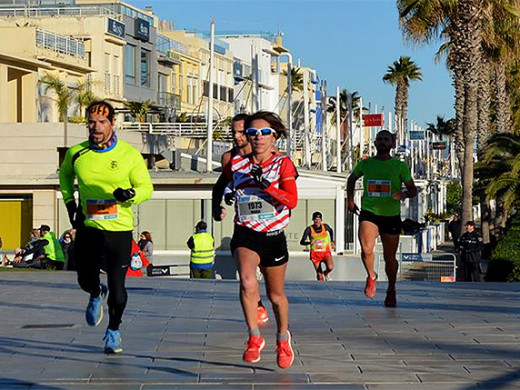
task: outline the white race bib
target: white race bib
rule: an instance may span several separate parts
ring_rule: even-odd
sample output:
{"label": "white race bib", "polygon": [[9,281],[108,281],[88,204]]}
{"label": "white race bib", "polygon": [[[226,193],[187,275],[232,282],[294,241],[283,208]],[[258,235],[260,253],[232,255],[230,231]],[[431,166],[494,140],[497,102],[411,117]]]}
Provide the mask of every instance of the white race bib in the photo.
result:
{"label": "white race bib", "polygon": [[242,196],[238,197],[238,209],[239,221],[242,222],[248,221],[252,222],[257,221],[262,221],[270,218],[274,218],[276,210],[275,209],[271,202],[270,204],[271,199],[268,195],[264,198],[256,195],[249,196]]}
{"label": "white race bib", "polygon": [[367,180],[367,192],[368,196],[373,197],[392,197],[391,190],[391,180]]}
{"label": "white race bib", "polygon": [[118,218],[118,205],[116,199],[87,199],[86,202],[87,216],[85,217],[89,220],[110,220]]}

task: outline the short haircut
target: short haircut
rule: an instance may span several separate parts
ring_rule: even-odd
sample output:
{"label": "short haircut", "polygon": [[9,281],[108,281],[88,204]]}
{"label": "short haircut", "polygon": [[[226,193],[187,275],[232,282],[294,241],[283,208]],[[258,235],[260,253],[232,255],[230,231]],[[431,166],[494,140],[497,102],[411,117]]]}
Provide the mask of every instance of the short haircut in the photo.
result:
{"label": "short haircut", "polygon": [[244,121],[248,118],[249,115],[244,113],[239,113],[232,118],[231,122]]}
{"label": "short haircut", "polygon": [[317,217],[321,219],[322,219],[322,213],[318,211],[317,211],[313,213],[312,216],[312,220],[316,219]]}
{"label": "short haircut", "polygon": [[206,222],[202,221],[199,221],[196,226],[196,229],[199,230],[205,230],[207,229],[207,225]]}
{"label": "short haircut", "polygon": [[284,137],[285,139],[287,136],[287,129],[278,115],[272,112],[266,111],[259,111],[249,116],[246,120],[245,119],[244,128],[247,129],[251,127],[251,123],[255,120],[263,120],[267,121],[272,129],[276,131],[276,138]]}
{"label": "short haircut", "polygon": [[113,121],[115,114],[115,109],[111,104],[104,100],[96,101],[90,103],[86,110],[86,118],[88,119],[90,114],[99,113],[97,114],[104,115],[111,122]]}

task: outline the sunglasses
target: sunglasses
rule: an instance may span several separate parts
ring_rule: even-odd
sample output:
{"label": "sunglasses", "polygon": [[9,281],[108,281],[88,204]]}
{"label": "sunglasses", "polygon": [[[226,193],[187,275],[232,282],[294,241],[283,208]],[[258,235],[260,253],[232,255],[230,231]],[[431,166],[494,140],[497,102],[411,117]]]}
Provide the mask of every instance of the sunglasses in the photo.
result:
{"label": "sunglasses", "polygon": [[253,137],[257,135],[266,136],[273,134],[273,135],[277,133],[276,132],[274,129],[267,127],[265,128],[260,129],[254,128],[248,128],[245,132],[247,136]]}

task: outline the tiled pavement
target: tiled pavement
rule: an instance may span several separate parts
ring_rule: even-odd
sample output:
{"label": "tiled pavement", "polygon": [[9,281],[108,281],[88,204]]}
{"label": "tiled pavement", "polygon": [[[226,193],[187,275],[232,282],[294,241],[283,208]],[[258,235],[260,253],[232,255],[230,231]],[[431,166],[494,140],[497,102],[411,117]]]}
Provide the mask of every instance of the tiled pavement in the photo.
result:
{"label": "tiled pavement", "polygon": [[74,274],[66,272],[0,272],[0,389],[141,389],[154,390],[203,388],[208,389],[396,389],[520,389],[520,284],[407,282],[398,286],[398,308],[386,309],[382,306],[385,284],[381,282],[375,300],[366,299],[362,294],[363,282],[288,282],[286,288],[290,303],[290,314],[296,357],[293,367],[283,371],[277,368],[274,354],[276,329],[272,320],[262,329],[267,342],[261,362],[254,365],[241,362],[241,355],[246,333],[238,298],[237,281],[199,281],[147,278],[129,280],[129,302],[122,327],[124,354],[109,357],[102,353],[102,341],[106,320],[97,328],[88,327],[83,320],[87,296],[77,287]]}

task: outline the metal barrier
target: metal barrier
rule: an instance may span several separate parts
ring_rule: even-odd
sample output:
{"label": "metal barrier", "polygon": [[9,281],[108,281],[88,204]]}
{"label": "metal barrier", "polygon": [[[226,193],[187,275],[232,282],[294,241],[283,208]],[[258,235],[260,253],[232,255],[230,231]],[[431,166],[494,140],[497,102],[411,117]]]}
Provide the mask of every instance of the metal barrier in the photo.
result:
{"label": "metal barrier", "polygon": [[[397,277],[398,281],[416,281],[449,282],[455,282],[457,269],[456,260],[456,255],[447,253],[434,256],[432,253],[398,253],[399,270]],[[379,253],[378,260],[378,274],[384,275],[384,262],[383,255]]]}

